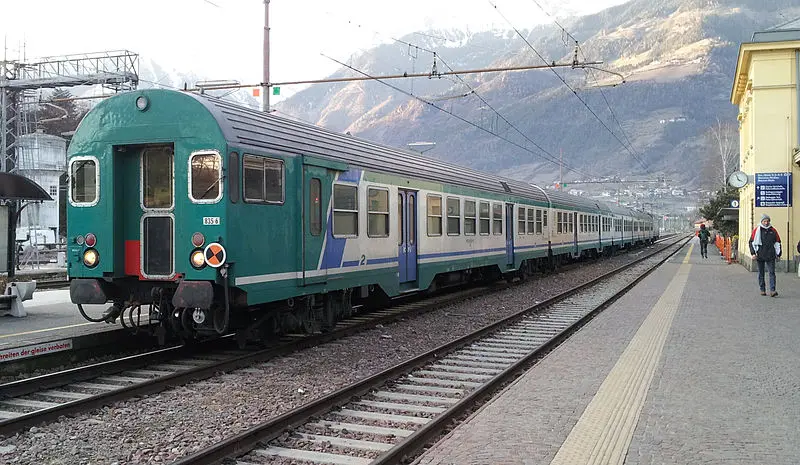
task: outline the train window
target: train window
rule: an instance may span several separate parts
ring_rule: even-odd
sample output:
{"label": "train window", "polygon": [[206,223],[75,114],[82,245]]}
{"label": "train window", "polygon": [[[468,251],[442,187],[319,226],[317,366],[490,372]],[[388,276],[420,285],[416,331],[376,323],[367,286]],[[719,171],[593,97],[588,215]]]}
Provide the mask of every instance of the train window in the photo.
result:
{"label": "train window", "polygon": [[517,212],[518,226],[518,234],[523,236],[526,232],[526,213],[527,209],[522,206],[518,206]]}
{"label": "train window", "polygon": [[539,209],[536,209],[535,214],[535,233],[538,234],[542,234],[543,232],[543,217],[542,215],[543,211]]}
{"label": "train window", "polygon": [[460,198],[447,197],[447,235],[460,235],[460,220],[461,222],[460,202]]}
{"label": "train window", "polygon": [[144,149],[142,153],[142,204],[144,208],[153,209],[168,209],[172,208],[174,202],[173,195],[173,161],[174,155],[171,147],[165,146],[160,147],[153,147]]}
{"label": "train window", "polygon": [[503,233],[503,221],[502,217],[503,211],[503,205],[496,203],[492,205],[493,213],[493,235],[499,235]]}
{"label": "train window", "polygon": [[481,235],[488,235],[490,232],[490,206],[488,202],[480,202],[480,209],[479,213],[480,223],[480,229],[479,231]]}
{"label": "train window", "polygon": [[527,234],[534,234],[535,232],[535,212],[536,210],[532,208],[528,208],[530,209],[527,209]]}
{"label": "train window", "polygon": [[357,186],[338,184],[334,184],[333,189],[333,236],[351,236],[356,237],[358,234],[358,197]]}
{"label": "train window", "polygon": [[569,216],[569,232],[571,233],[575,232],[576,228],[575,224],[577,219],[577,214],[575,213],[570,213]]}
{"label": "train window", "polygon": [[557,216],[557,233],[563,233],[563,213],[558,211]]}
{"label": "train window", "polygon": [[229,155],[228,171],[229,195],[231,203],[238,203],[240,191],[239,176],[239,157],[237,152],[231,152]]}
{"label": "train window", "polygon": [[417,213],[415,204],[416,200],[416,194],[410,194],[409,192],[408,197],[408,245],[414,245],[416,241],[416,236],[417,224],[416,213]]}
{"label": "train window", "polygon": [[96,204],[99,196],[98,167],[97,160],[93,158],[88,158],[80,157],[72,160],[70,167],[70,177],[69,181],[70,187],[70,201],[74,204],[82,204],[85,206]]}
{"label": "train window", "polygon": [[476,235],[476,201],[465,201],[464,224],[464,235]]}
{"label": "train window", "polygon": [[442,200],[441,196],[435,195],[427,195],[427,232],[429,236],[442,236]]}
{"label": "train window", "polygon": [[402,194],[398,194],[398,214],[397,218],[398,228],[398,245],[402,245],[404,241],[404,234],[403,228],[404,218],[403,214],[404,202],[404,198]]}
{"label": "train window", "polygon": [[389,222],[389,194],[388,190],[384,189],[368,188],[368,237],[388,237],[390,225]]}
{"label": "train window", "polygon": [[547,210],[543,210],[542,215],[542,224],[544,228],[547,228],[548,224],[548,212]]}
{"label": "train window", "polygon": [[195,153],[190,156],[189,163],[190,172],[189,181],[189,191],[190,199],[196,203],[210,203],[217,202],[222,196],[222,161],[221,156],[217,153]]}
{"label": "train window", "polygon": [[284,166],[282,161],[273,159],[248,155],[244,155],[243,163],[244,167],[244,200],[250,202],[258,202],[282,204],[284,201]]}
{"label": "train window", "polygon": [[321,180],[318,178],[313,178],[310,180],[309,191],[309,231],[312,236],[317,236],[321,235],[322,227],[321,190]]}
{"label": "train window", "polygon": [[583,214],[579,215],[579,219],[580,223],[579,222],[580,230],[579,232],[583,233],[585,230],[585,219]]}

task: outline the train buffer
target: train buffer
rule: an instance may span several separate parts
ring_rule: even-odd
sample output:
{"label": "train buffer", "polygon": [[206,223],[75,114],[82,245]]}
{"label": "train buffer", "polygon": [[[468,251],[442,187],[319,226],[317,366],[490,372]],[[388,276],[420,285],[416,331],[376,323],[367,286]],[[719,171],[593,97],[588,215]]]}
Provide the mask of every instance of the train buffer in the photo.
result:
{"label": "train buffer", "polygon": [[28,282],[16,282],[8,283],[4,293],[0,295],[0,316],[4,316],[9,315],[15,317],[25,317],[27,314],[23,306],[23,302],[31,299],[36,288],[36,281]]}

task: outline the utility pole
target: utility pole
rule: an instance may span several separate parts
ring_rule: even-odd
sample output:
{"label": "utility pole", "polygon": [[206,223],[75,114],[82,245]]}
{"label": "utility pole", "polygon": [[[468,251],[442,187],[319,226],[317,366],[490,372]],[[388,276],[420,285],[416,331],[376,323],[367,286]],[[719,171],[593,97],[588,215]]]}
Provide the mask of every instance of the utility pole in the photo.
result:
{"label": "utility pole", "polygon": [[265,15],[264,30],[263,53],[263,68],[262,91],[262,112],[270,113],[269,90],[270,69],[269,66],[270,59],[269,54],[269,8],[270,0],[264,0]]}

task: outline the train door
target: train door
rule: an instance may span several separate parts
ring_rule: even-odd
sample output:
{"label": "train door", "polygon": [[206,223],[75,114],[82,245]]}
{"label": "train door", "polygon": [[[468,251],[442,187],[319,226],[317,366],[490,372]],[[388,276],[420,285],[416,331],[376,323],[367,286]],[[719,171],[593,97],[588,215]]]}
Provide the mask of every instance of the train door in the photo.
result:
{"label": "train door", "polygon": [[117,237],[122,237],[122,245],[124,252],[123,270],[114,270],[129,275],[152,279],[171,279],[175,272],[174,242],[175,200],[174,177],[174,148],[172,144],[159,144],[143,146],[118,146],[114,148],[115,176],[115,198],[120,199],[120,208],[114,210],[114,220]]}
{"label": "train door", "polygon": [[506,203],[506,255],[507,259],[506,262],[509,267],[514,267],[514,204]]}
{"label": "train door", "polygon": [[577,258],[580,252],[579,248],[578,233],[578,223],[577,225],[578,213],[576,212],[571,212],[569,217],[571,233],[573,231],[574,254]]}
{"label": "train door", "polygon": [[398,241],[399,281],[401,283],[412,282],[417,280],[417,192],[399,189],[398,192],[398,214],[399,236]]}
{"label": "train door", "polygon": [[303,216],[303,285],[307,285],[327,282],[327,268],[320,266],[320,257],[322,256],[327,233],[328,215],[326,215],[330,201],[330,187],[332,183],[332,174],[327,168],[310,165],[303,165],[303,204],[302,208]]}

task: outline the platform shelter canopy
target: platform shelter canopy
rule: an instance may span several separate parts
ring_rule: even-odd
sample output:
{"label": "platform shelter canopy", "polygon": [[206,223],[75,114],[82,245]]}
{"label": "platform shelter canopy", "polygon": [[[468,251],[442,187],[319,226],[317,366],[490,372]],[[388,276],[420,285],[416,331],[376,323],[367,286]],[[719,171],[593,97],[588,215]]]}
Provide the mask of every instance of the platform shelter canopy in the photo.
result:
{"label": "platform shelter canopy", "polygon": [[0,200],[34,200],[49,201],[53,200],[49,194],[40,186],[36,183],[28,178],[16,174],[0,172]]}

